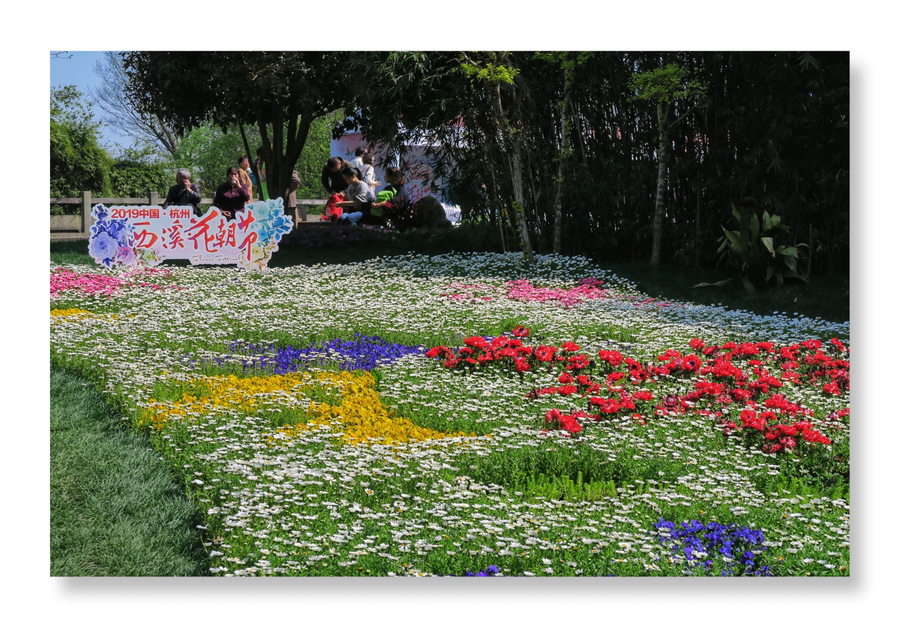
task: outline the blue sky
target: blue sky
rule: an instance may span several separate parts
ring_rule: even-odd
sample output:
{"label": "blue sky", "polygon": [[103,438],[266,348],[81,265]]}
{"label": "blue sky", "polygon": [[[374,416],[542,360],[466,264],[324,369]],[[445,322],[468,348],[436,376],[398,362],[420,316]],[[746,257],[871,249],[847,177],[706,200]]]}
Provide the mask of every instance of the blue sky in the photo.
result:
{"label": "blue sky", "polygon": [[[50,71],[51,87],[56,87],[72,84],[76,85],[85,95],[85,100],[93,103],[94,99],[90,95],[89,88],[99,88],[100,79],[94,72],[95,63],[103,60],[104,51],[67,51],[65,55],[60,56],[70,58],[50,58]],[[116,143],[128,148],[132,143],[132,139],[120,133],[105,123],[101,128],[102,144],[109,146]],[[93,108],[96,120],[102,121],[105,114],[95,104]]]}

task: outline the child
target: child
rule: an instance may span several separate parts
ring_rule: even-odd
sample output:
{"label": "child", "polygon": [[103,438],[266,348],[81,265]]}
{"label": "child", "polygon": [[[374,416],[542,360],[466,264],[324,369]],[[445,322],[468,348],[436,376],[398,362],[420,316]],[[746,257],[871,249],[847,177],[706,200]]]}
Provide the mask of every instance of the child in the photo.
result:
{"label": "child", "polygon": [[375,195],[365,182],[361,181],[356,170],[352,166],[341,171],[344,179],[348,186],[344,193],[346,200],[335,204],[339,207],[354,210],[350,213],[342,215],[341,220],[348,220],[355,225],[361,221],[365,222],[369,218]]}
{"label": "child", "polygon": [[371,214],[383,222],[385,217],[397,217],[393,214],[405,205],[408,199],[405,189],[405,178],[398,167],[390,166],[385,171],[385,177],[389,184],[388,186],[378,192],[371,209]]}

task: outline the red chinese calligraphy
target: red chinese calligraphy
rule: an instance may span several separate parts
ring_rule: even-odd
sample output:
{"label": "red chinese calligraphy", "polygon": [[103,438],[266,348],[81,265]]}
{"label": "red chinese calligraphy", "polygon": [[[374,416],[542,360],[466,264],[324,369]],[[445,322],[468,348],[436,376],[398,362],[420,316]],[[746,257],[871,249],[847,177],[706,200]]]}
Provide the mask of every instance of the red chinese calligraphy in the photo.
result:
{"label": "red chinese calligraphy", "polygon": [[245,252],[247,260],[252,261],[251,256],[252,244],[258,240],[258,233],[254,232],[250,232],[240,245],[239,248]]}
{"label": "red chinese calligraphy", "polygon": [[[196,233],[188,236],[188,239],[193,241],[195,250],[200,248],[198,240],[202,238],[205,251],[211,253],[218,252],[218,248],[210,247],[211,243],[215,247],[216,233],[222,230],[223,221],[217,208],[213,208],[184,232],[187,233],[196,229]],[[211,233],[211,226],[218,227]],[[218,222],[213,221],[218,218]]]}
{"label": "red chinese calligraphy", "polygon": [[[145,229],[137,230],[136,228],[134,246],[136,249],[147,248],[151,248],[159,238],[159,236],[151,231]],[[150,221],[146,222],[138,222],[134,223],[134,227],[146,226],[150,226]]]}
{"label": "red chinese calligraphy", "polygon": [[179,248],[184,248],[183,229],[182,223],[178,220],[174,220],[170,228],[163,228],[162,231],[164,238],[163,247],[172,249]]}

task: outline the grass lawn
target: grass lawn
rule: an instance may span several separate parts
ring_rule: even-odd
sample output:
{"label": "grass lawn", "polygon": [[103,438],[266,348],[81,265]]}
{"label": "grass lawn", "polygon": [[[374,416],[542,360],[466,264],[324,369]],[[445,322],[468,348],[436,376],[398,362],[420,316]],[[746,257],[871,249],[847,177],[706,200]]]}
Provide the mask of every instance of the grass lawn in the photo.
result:
{"label": "grass lawn", "polygon": [[50,576],[184,576],[204,574],[203,564],[205,556],[196,525],[201,522],[196,506],[190,503],[151,447],[146,436],[124,429],[104,397],[87,378],[55,367],[51,369],[50,468],[51,527],[50,544]]}

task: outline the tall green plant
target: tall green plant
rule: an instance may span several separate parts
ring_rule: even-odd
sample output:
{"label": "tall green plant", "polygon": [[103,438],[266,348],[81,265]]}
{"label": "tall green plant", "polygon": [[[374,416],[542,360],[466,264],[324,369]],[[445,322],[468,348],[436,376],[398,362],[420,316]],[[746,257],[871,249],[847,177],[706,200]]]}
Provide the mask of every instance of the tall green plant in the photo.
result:
{"label": "tall green plant", "polygon": [[732,214],[738,226],[737,230],[729,230],[722,226],[724,234],[718,253],[740,272],[740,278],[748,291],[753,292],[758,285],[768,285],[773,277],[780,286],[786,277],[807,281],[808,277],[801,273],[798,267],[802,248],[806,248],[808,244],[802,243],[792,247],[785,242],[790,232],[789,226],[782,224],[780,215],[771,215],[764,210],[761,219],[753,212],[745,208],[732,207]]}
{"label": "tall green plant", "polygon": [[100,123],[95,120],[89,103],[84,102],[82,92],[72,85],[51,89],[50,132],[50,196],[61,197],[77,196],[83,191],[90,191],[96,195],[103,195],[109,192],[109,170],[113,160],[100,145]]}

